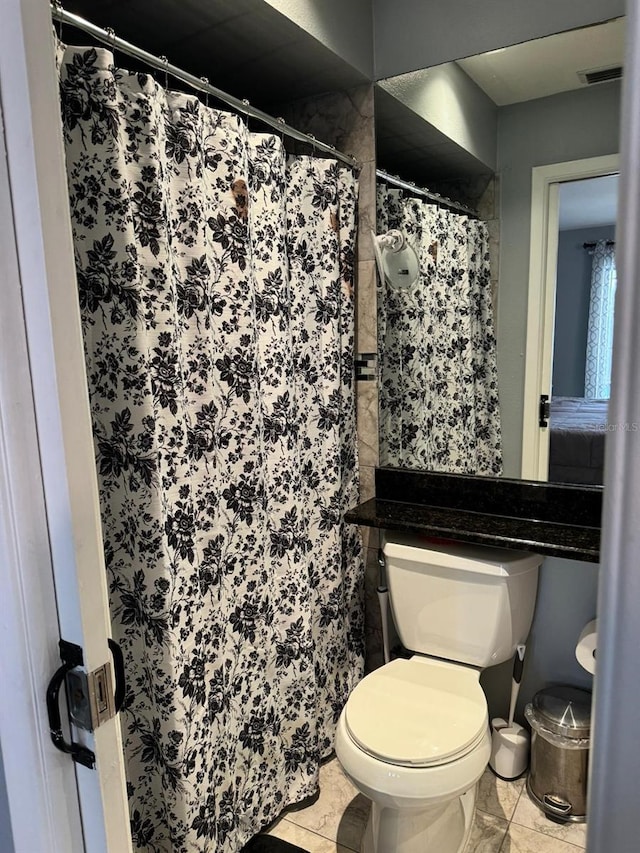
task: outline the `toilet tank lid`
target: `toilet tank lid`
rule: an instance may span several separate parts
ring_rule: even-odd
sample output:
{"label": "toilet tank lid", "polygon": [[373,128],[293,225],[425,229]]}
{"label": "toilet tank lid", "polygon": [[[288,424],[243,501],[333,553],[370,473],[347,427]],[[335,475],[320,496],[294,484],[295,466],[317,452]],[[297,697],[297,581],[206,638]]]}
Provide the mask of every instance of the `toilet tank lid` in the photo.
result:
{"label": "toilet tank lid", "polygon": [[386,558],[398,558],[425,564],[474,572],[480,574],[507,577],[530,571],[539,567],[544,558],[539,554],[515,550],[454,541],[448,542],[430,540],[429,537],[416,534],[385,532],[383,539],[383,551]]}

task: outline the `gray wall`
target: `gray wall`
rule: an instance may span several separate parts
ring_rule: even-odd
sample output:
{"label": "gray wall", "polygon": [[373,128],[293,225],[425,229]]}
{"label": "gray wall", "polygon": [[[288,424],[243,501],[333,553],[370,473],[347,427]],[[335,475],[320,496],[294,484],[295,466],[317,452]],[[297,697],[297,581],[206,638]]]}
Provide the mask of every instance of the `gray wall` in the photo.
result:
{"label": "gray wall", "polygon": [[[290,0],[265,0],[268,4],[284,15],[370,79],[373,79],[373,18],[371,0]],[[273,100],[286,100],[286,92],[283,96]]]}
{"label": "gray wall", "polygon": [[592,255],[584,247],[584,243],[600,240],[613,240],[615,235],[615,224],[606,226],[583,228],[561,231],[559,236],[556,295],[556,319],[553,360],[552,393],[561,396],[583,396],[592,262]]}
{"label": "gray wall", "polygon": [[[516,718],[523,722],[523,710],[526,703],[530,702],[537,691],[554,684],[565,684],[588,690],[592,689],[593,677],[580,666],[575,657],[575,649],[579,635],[585,625],[596,616],[597,588],[599,565],[566,559],[547,557],[540,568],[538,594],[532,629],[528,640],[524,672],[517,705]],[[488,700],[490,717],[507,717],[510,699],[512,661],[485,671],[480,678]]]}
{"label": "gray wall", "polygon": [[493,171],[496,167],[497,141],[497,106],[456,63],[449,63],[439,67],[407,74],[379,83],[383,89]]}
{"label": "gray wall", "polygon": [[401,0],[374,0],[375,60],[376,80],[536,38],[625,15],[625,0],[489,0]]}
{"label": "gray wall", "polygon": [[500,218],[501,222],[498,312],[498,362],[505,476],[520,476],[523,414],[524,358],[526,334],[531,206],[531,171],[532,167],[615,153],[619,151],[620,83],[614,82],[501,108],[498,117],[498,169],[501,191]]}

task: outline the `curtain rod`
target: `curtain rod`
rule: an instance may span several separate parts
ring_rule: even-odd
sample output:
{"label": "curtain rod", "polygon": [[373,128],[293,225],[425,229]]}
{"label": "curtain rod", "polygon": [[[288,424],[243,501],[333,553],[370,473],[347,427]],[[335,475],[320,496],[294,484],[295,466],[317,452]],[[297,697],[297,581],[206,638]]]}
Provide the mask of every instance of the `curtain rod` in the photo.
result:
{"label": "curtain rod", "polygon": [[58,1],[51,4],[51,13],[54,20],[69,25],[86,32],[111,48],[142,61],[151,67],[170,75],[200,92],[211,95],[246,116],[256,119],[273,128],[278,132],[292,138],[310,145],[314,148],[326,153],[359,171],[360,167],[359,161],[350,155],[340,152],[333,146],[318,140],[312,135],[304,133],[288,125],[283,119],[274,117],[254,107],[246,100],[241,100],[211,85],[206,78],[199,78],[180,68],[169,63],[167,57],[158,57],[116,36],[113,30],[101,28],[76,14],[66,11]]}
{"label": "curtain rod", "polygon": [[377,169],[376,172],[376,177],[399,188],[404,189],[414,194],[425,197],[435,202],[452,208],[479,219],[478,212],[461,203],[459,203],[423,188],[418,187],[415,183],[405,181],[382,170]]}
{"label": "curtain rod", "polygon": [[[587,249],[594,248],[598,245],[596,241],[591,241],[593,242],[587,242],[583,243],[583,248]],[[608,246],[615,245],[615,240],[608,240],[604,242],[606,243],[604,244]]]}

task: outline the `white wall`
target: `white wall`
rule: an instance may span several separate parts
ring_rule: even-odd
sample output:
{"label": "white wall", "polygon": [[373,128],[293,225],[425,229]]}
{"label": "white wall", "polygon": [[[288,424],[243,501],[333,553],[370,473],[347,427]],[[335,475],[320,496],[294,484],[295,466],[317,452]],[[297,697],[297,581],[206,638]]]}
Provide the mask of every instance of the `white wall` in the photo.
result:
{"label": "white wall", "polygon": [[373,0],[374,11],[375,63],[376,80],[518,43],[532,39],[606,20],[625,14],[625,0],[507,0],[401,0]]}

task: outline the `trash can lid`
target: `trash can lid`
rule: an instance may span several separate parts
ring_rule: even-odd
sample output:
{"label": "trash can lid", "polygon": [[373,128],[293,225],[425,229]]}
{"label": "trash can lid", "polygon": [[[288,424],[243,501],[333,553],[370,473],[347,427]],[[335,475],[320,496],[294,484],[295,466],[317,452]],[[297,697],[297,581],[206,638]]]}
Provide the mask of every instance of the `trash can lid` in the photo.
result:
{"label": "trash can lid", "polygon": [[590,692],[567,686],[559,685],[539,691],[534,697],[532,705],[536,716],[544,726],[554,733],[571,738],[584,738],[590,735],[591,701],[592,696]]}

